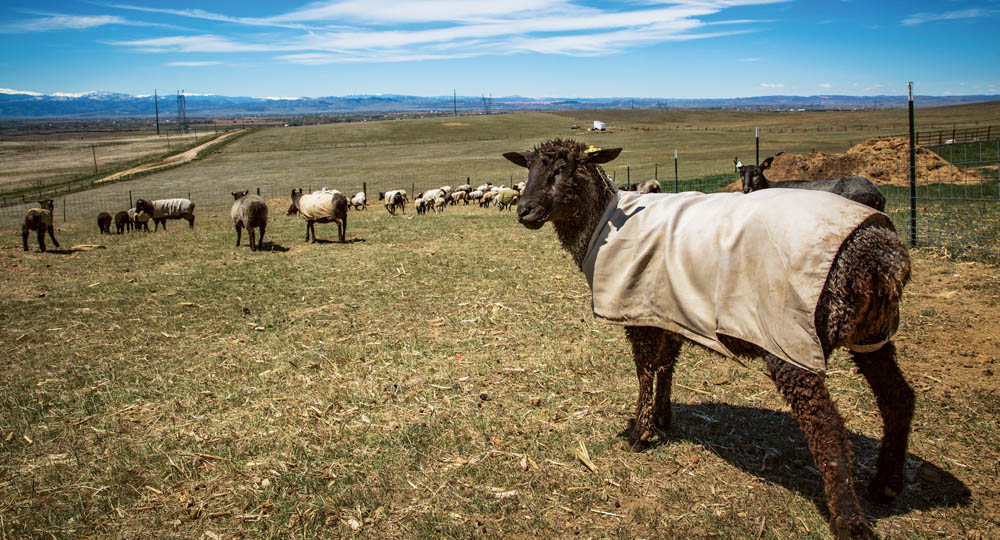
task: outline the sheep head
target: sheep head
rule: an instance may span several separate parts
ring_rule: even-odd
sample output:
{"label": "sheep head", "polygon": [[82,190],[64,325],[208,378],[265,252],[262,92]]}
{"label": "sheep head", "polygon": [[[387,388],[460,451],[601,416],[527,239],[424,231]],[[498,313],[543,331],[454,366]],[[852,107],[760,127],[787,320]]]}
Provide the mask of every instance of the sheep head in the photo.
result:
{"label": "sheep head", "polygon": [[774,157],[768,157],[759,166],[751,165],[742,165],[737,167],[737,171],[741,178],[743,193],[750,193],[757,190],[768,188],[768,181],[764,176],[763,171],[769,168],[773,161]]}
{"label": "sheep head", "polygon": [[153,207],[152,202],[144,199],[137,199],[135,203],[135,213],[145,212],[150,215],[153,215]]}
{"label": "sheep head", "polygon": [[38,202],[42,210],[47,210],[53,213],[54,209],[54,199],[42,199],[38,201]]}
{"label": "sheep head", "polygon": [[294,215],[298,213],[298,209],[297,204],[302,195],[303,191],[300,187],[297,191],[294,187],[291,191],[291,202],[290,206],[287,211],[287,215]]}
{"label": "sheep head", "polygon": [[528,179],[518,203],[518,218],[520,223],[530,229],[538,229],[548,221],[557,222],[573,215],[587,202],[596,200],[597,190],[608,189],[603,184],[603,174],[593,168],[598,165],[609,162],[618,156],[622,148],[602,149],[587,149],[586,145],[570,140],[555,139],[543,143],[531,151],[504,153],[504,157],[517,165],[528,168]]}
{"label": "sheep head", "polygon": [[248,190],[244,190],[244,191],[231,192],[231,194],[234,198],[234,200],[238,200],[246,196],[249,192]]}

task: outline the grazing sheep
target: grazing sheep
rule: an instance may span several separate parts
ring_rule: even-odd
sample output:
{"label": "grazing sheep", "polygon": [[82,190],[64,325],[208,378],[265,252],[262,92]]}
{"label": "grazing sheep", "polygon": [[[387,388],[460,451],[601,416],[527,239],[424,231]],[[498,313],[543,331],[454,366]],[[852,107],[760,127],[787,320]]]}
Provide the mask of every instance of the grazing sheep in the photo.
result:
{"label": "grazing sheep", "polygon": [[144,211],[151,216],[154,222],[154,233],[162,225],[166,231],[166,219],[184,219],[189,222],[189,227],[193,228],[195,219],[194,212],[195,205],[189,199],[183,198],[175,198],[173,199],[163,199],[150,201],[143,199],[137,199],[135,208],[136,212]]}
{"label": "grazing sheep", "polygon": [[496,198],[497,192],[491,190],[483,193],[479,203],[480,207],[484,208],[488,207],[491,202]]}
{"label": "grazing sheep", "polygon": [[475,189],[484,193],[489,191],[493,188],[493,184],[490,182],[485,183],[487,184],[482,184]]}
{"label": "grazing sheep", "polygon": [[474,190],[470,184],[463,184],[458,186],[455,189],[456,193],[458,191],[463,191],[467,193],[468,193]]}
{"label": "grazing sheep", "polygon": [[459,201],[463,201],[467,205],[469,202],[468,193],[465,191],[461,191],[457,190],[451,193],[450,192],[448,199],[451,204],[454,205],[458,204]]}
{"label": "grazing sheep", "polygon": [[126,231],[131,231],[133,227],[132,217],[129,211],[124,210],[116,213],[114,217],[114,221],[117,234],[122,234]]}
{"label": "grazing sheep", "polygon": [[106,212],[101,212],[97,217],[97,223],[101,234],[111,234],[111,225],[113,218],[111,214]]}
{"label": "grazing sheep", "polygon": [[514,189],[506,189],[499,192],[497,196],[494,197],[495,204],[500,211],[507,210],[517,204],[520,194],[521,193]]}
{"label": "grazing sheep", "polygon": [[136,212],[135,208],[130,208],[128,211],[130,217],[133,222],[135,232],[141,230],[145,232],[150,232],[148,228],[148,223],[151,219],[151,215],[144,211]]}
{"label": "grazing sheep", "polygon": [[770,181],[764,177],[763,171],[769,168],[775,157],[768,157],[759,166],[749,165],[742,165],[734,157],[734,164],[741,178],[743,193],[750,193],[758,190],[774,188],[798,189],[824,191],[836,194],[855,201],[880,211],[885,211],[885,198],[876,185],[866,178],[858,176],[849,176],[836,178],[816,180],[804,180]]}
{"label": "grazing sheep", "polygon": [[[231,216],[233,220],[237,236],[236,247],[239,247],[243,228],[247,228],[251,251],[255,251],[262,245],[268,218],[268,208],[266,203],[260,196],[250,195],[248,190],[231,193],[234,198],[234,202],[231,209]],[[255,228],[260,228],[259,239],[255,242]]]}
{"label": "grazing sheep", "polygon": [[892,336],[899,323],[899,303],[910,274],[909,253],[886,216],[847,199],[816,191],[770,190],[749,194],[639,194],[617,192],[600,166],[616,157],[621,149],[588,150],[582,143],[559,139],[543,142],[533,150],[503,154],[512,162],[528,169],[529,181],[518,207],[519,222],[533,230],[551,220],[560,242],[587,277],[593,292],[594,316],[625,326],[637,369],[639,395],[629,441],[641,449],[654,430],[668,430],[671,421],[670,392],[672,373],[683,341],[690,341],[730,356],[762,356],[768,372],[802,428],[824,481],[833,535],[840,539],[876,537],[858,503],[851,473],[851,448],[843,421],[825,385],[825,361],[836,347],[848,346],[853,361],[872,389],[885,427],[875,475],[867,491],[875,503],[890,502],[903,488],[907,442],[914,406],[914,393],[898,369]]}
{"label": "grazing sheep", "polygon": [[403,190],[394,190],[383,193],[380,191],[378,200],[385,200],[385,207],[390,214],[395,215],[395,211],[398,207],[405,216],[406,192]]}
{"label": "grazing sheep", "polygon": [[426,214],[428,205],[426,200],[422,196],[414,200],[414,204],[418,215]]}
{"label": "grazing sheep", "polygon": [[515,189],[519,190],[517,191],[519,192],[523,192],[526,186],[526,182],[522,181],[515,185]]}
{"label": "grazing sheep", "polygon": [[469,193],[468,198],[469,201],[474,201],[478,203],[483,197],[483,191],[479,190],[474,190]]}
{"label": "grazing sheep", "polygon": [[435,199],[433,203],[435,212],[439,213],[444,212],[447,205],[447,200],[444,196],[440,196]]}
{"label": "grazing sheep", "polygon": [[53,219],[54,203],[53,199],[43,199],[38,201],[42,208],[31,208],[25,213],[22,225],[22,241],[24,251],[28,251],[28,246],[27,241],[30,231],[36,231],[40,251],[46,252],[45,239],[45,234],[47,231],[56,249],[60,246],[54,235]]}
{"label": "grazing sheep", "polygon": [[363,191],[358,193],[349,201],[355,210],[367,210],[366,200],[366,196]]}
{"label": "grazing sheep", "polygon": [[446,195],[452,191],[452,187],[448,185],[444,185],[446,186],[441,186],[439,189]]}
{"label": "grazing sheep", "polygon": [[637,192],[641,194],[656,193],[661,193],[661,184],[656,179],[652,179],[647,181],[639,183],[635,187]]}
{"label": "grazing sheep", "polygon": [[307,195],[302,195],[302,188],[296,190],[292,189],[291,197],[292,201],[287,213],[289,215],[300,214],[306,221],[306,241],[309,242],[311,232],[312,242],[316,242],[314,226],[316,222],[321,223],[337,222],[340,243],[346,242],[347,213],[348,202],[343,194],[335,190],[327,190],[317,191]]}

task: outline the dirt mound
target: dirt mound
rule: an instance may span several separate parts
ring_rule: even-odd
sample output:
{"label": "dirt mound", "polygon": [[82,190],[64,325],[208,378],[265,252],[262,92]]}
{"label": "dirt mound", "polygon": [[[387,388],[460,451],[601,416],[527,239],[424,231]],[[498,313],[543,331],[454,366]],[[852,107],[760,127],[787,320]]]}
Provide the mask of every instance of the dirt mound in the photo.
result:
{"label": "dirt mound", "polygon": [[[853,146],[845,153],[813,153],[805,155],[781,154],[776,156],[766,175],[769,180],[814,180],[854,175],[866,177],[877,184],[909,185],[909,144],[907,138],[875,138]],[[958,169],[937,154],[920,146],[916,150],[917,167],[916,174],[918,183],[956,183],[982,180],[977,171]],[[742,184],[739,180],[725,187],[721,191],[738,191]]]}

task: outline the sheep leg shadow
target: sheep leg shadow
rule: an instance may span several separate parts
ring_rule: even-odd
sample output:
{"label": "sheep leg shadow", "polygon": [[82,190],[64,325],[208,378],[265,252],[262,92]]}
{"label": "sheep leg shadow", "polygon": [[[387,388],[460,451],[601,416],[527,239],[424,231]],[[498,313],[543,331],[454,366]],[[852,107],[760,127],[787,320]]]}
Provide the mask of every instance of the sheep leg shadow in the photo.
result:
{"label": "sheep leg shadow", "polygon": [[823,377],[788,363],[768,353],[764,358],[768,371],[785,401],[790,405],[793,414],[805,435],[812,455],[823,477],[830,517],[830,528],[837,539],[856,539],[877,538],[862,513],[853,485],[851,465],[851,449],[843,419],[837,410],[824,383]]}
{"label": "sheep leg shadow", "polygon": [[908,440],[914,409],[915,394],[903,377],[896,362],[896,351],[893,343],[889,342],[877,351],[869,353],[851,352],[852,358],[874,393],[879,411],[883,421],[883,436],[877,460],[876,474],[868,487],[869,496],[875,503],[884,504],[891,502],[900,492],[905,484],[904,470]]}
{"label": "sheep leg shadow", "polygon": [[626,439],[633,450],[640,451],[648,447],[648,439],[653,435],[654,430],[664,432],[669,429],[671,422],[670,394],[673,370],[681,347],[681,340],[678,336],[660,328],[650,327],[626,327],[626,334],[632,346],[639,388],[635,415],[627,431]]}

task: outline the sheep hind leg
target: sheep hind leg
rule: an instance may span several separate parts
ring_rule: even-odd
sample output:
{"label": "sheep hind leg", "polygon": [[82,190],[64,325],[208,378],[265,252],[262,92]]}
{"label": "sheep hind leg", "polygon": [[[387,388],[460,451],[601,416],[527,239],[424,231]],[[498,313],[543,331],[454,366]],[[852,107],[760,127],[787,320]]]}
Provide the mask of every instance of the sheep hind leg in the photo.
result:
{"label": "sheep hind leg", "polygon": [[837,539],[868,539],[877,537],[864,517],[854,490],[851,474],[851,450],[844,423],[825,386],[823,377],[792,365],[768,353],[765,357],[767,369],[783,398],[788,403],[805,436],[817,466],[822,473],[830,516],[830,528]]}
{"label": "sheep hind leg", "polygon": [[45,238],[46,233],[45,229],[39,229],[37,232],[37,239],[41,253],[46,251]]}
{"label": "sheep hind leg", "polygon": [[26,226],[22,226],[22,239],[23,247],[24,251],[28,251],[28,239],[30,232],[29,228]]}
{"label": "sheep hind leg", "polygon": [[909,434],[914,410],[915,394],[904,378],[897,365],[895,348],[893,342],[888,342],[880,350],[869,353],[851,352],[852,359],[872,389],[883,421],[883,435],[877,461],[876,475],[868,486],[869,497],[876,503],[884,504],[892,501],[905,485],[904,468]]}
{"label": "sheep hind leg", "polygon": [[[242,232],[242,228],[238,223],[235,227],[236,232],[237,236],[236,243],[236,247],[240,247]],[[251,242],[251,248],[252,246],[252,240]]]}
{"label": "sheep hind leg", "polygon": [[658,361],[655,372],[655,390],[653,402],[653,421],[656,428],[664,432],[669,430],[672,418],[671,403],[671,393],[672,377],[675,365],[680,352],[682,342],[679,337],[662,329],[657,357]]}

